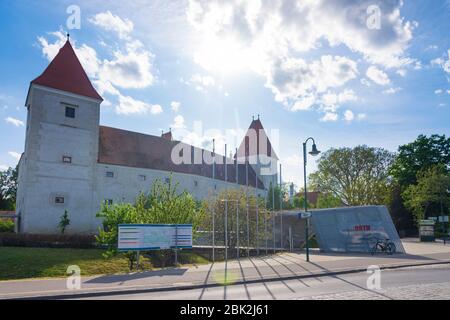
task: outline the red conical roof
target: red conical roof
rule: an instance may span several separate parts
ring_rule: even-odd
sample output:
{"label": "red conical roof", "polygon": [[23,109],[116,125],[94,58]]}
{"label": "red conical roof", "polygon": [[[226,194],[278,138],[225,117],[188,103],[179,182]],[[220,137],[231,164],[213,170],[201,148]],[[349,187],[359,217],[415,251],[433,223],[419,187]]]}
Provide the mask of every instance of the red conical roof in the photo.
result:
{"label": "red conical roof", "polygon": [[48,87],[76,94],[96,99],[103,101],[102,97],[97,92],[90,81],[69,41],[67,41],[64,46],[60,49],[58,53],[45,70],[38,78],[34,79],[31,83]]}
{"label": "red conical roof", "polygon": [[[274,150],[262,124],[259,118],[257,120],[253,120],[245,136],[238,149],[238,157],[242,159],[249,156],[260,155],[266,155],[273,158],[278,159],[277,155],[276,155]],[[259,150],[261,146],[263,149]],[[267,143],[264,145],[259,145],[262,144]],[[253,139],[256,138],[256,141]]]}

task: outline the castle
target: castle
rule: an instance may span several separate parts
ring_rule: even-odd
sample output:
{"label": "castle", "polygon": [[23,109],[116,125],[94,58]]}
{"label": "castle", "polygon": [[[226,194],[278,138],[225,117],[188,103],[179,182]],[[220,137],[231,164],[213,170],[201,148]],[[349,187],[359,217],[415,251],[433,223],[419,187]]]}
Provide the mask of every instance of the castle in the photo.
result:
{"label": "castle", "polygon": [[[173,140],[170,132],[157,136],[143,134],[99,125],[100,107],[103,100],[91,83],[68,40],[42,74],[30,83],[26,101],[27,115],[25,148],[19,163],[19,170],[16,213],[19,217],[16,231],[25,233],[48,234],[59,233],[58,224],[61,216],[67,209],[71,222],[67,232],[81,234],[95,234],[102,222],[95,216],[104,201],[110,204],[133,201],[139,193],[149,191],[155,178],[166,182],[170,177],[179,184],[179,190],[188,190],[196,199],[202,199],[223,189],[249,186],[250,192],[262,197],[266,196],[269,185],[277,182],[276,169],[269,174],[263,173],[264,167],[277,168],[277,157],[259,119],[253,121],[234,158],[226,158],[208,151]],[[174,163],[172,155],[176,146],[184,151],[190,150],[189,162]],[[214,159],[213,163],[204,161],[208,155]],[[202,155],[200,162],[194,160],[196,155]]]}

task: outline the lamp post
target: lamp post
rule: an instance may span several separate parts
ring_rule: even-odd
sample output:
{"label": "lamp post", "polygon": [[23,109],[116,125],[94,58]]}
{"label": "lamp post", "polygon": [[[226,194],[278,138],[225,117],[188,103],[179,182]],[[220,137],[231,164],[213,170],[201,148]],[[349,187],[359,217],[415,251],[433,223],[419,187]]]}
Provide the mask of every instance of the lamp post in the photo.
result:
{"label": "lamp post", "polygon": [[[309,137],[303,144],[304,166],[304,204],[305,214],[307,211],[307,180],[306,176],[307,154],[307,142],[312,139],[312,143],[313,141],[312,150],[308,153],[313,156],[317,156],[320,152],[317,148],[317,147],[313,138]],[[309,262],[309,223],[310,225],[309,217],[307,217],[306,220],[305,234],[306,252],[306,261]]]}

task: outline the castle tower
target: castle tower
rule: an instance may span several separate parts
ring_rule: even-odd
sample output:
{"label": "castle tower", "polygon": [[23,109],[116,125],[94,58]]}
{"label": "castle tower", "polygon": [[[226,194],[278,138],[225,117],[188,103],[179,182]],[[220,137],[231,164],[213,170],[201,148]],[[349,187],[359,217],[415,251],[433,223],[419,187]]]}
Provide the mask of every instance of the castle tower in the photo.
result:
{"label": "castle tower", "polygon": [[18,231],[26,233],[58,233],[58,222],[66,209],[71,220],[66,232],[75,233],[92,233],[96,225],[92,213],[95,185],[95,171],[98,155],[100,105],[103,99],[95,90],[68,40],[43,73],[30,83],[26,104],[27,110],[27,120],[25,150],[19,163],[18,189],[16,211],[20,216]]}
{"label": "castle tower", "polygon": [[277,180],[278,158],[275,152],[258,115],[257,120],[253,119],[238,149],[238,153],[237,155],[240,162],[248,161],[260,178],[260,179],[264,184],[264,186],[268,191],[270,184],[277,185]]}

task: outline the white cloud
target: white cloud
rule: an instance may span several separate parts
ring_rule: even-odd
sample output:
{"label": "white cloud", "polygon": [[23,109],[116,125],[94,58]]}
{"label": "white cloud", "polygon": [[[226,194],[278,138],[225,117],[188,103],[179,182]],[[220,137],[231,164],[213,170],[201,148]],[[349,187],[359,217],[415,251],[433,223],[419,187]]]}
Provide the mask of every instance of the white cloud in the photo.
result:
{"label": "white cloud", "polygon": [[123,39],[128,37],[128,36],[133,30],[134,26],[133,22],[127,19],[123,19],[116,15],[114,15],[109,11],[99,13],[89,19],[89,22],[104,29],[108,31],[113,31],[117,33],[119,37]]}
{"label": "white cloud", "polygon": [[366,72],[366,76],[374,82],[379,85],[380,85],[384,86],[389,84],[390,80],[387,74],[383,71],[379,69],[375,66],[370,66],[367,70]]}
{"label": "white cloud", "polygon": [[450,90],[447,90],[447,93],[450,94]]}
{"label": "white cloud", "polygon": [[433,92],[436,94],[440,94],[444,91],[442,89],[438,89]]}
{"label": "white cloud", "polygon": [[209,75],[202,75],[197,73],[193,75],[189,78],[191,79],[185,82],[187,85],[191,85],[195,86],[196,90],[202,91],[206,89],[207,87],[211,87],[215,85],[216,83],[215,78]]}
{"label": "white cloud", "polygon": [[9,151],[8,154],[12,157],[16,159],[18,161],[20,160],[21,156],[21,154],[15,151]]}
{"label": "white cloud", "polygon": [[185,118],[181,115],[177,115],[174,119],[174,121],[171,127],[177,129],[185,128],[184,119]]}
{"label": "white cloud", "polygon": [[6,122],[11,124],[17,127],[22,126],[24,126],[24,122],[18,119],[12,117],[9,117],[5,118],[5,120]]}
{"label": "white cloud", "polygon": [[358,117],[356,117],[358,121],[361,121],[367,118],[367,115],[365,113],[361,113],[356,116]]}
{"label": "white cloud", "polygon": [[393,87],[388,89],[387,89],[383,91],[383,94],[390,95],[394,94],[402,90],[402,88],[398,87]]}
{"label": "white cloud", "polygon": [[4,171],[8,170],[9,167],[5,165],[0,165],[0,171]]}
{"label": "white cloud", "polygon": [[285,158],[285,165],[290,166],[301,166],[299,165],[303,163],[303,160],[301,156],[297,154],[293,154]]}
{"label": "white cloud", "polygon": [[400,69],[396,71],[397,74],[403,77],[405,77],[407,73],[408,72],[404,69]]}
{"label": "white cloud", "polygon": [[337,113],[331,112],[327,112],[320,120],[320,121],[325,122],[334,122],[338,120],[338,116]]}
{"label": "white cloud", "polygon": [[323,94],[330,88],[334,88],[341,87],[350,80],[355,78],[358,74],[357,65],[354,61],[345,57],[325,55],[320,60],[316,60],[309,63],[302,59],[292,58],[283,58],[276,61],[266,75],[267,79],[266,86],[271,89],[274,94],[277,101],[282,102],[292,110],[307,109],[319,100],[321,94]]}
{"label": "white cloud", "polygon": [[346,110],[344,114],[344,117],[345,121],[349,122],[353,121],[355,116],[354,117],[354,113],[350,110]]}
{"label": "white cloud", "polygon": [[142,44],[138,43],[131,45],[127,45],[126,53],[119,51],[114,51],[114,60],[104,60],[99,76],[100,80],[109,82],[112,84],[122,88],[144,88],[153,84],[155,79],[152,69],[153,69],[153,54],[143,48]]}
{"label": "white cloud", "polygon": [[175,112],[178,112],[181,105],[181,103],[177,101],[172,101],[170,105],[171,105],[171,109]]}
{"label": "white cloud", "polygon": [[161,106],[157,104],[150,104],[139,100],[135,100],[135,99],[129,96],[119,95],[119,103],[116,107],[116,113],[121,114],[127,115],[134,114],[144,114],[149,112],[152,114],[158,114],[164,112]]}
{"label": "white cloud", "polygon": [[446,59],[442,58],[437,58],[431,61],[431,64],[440,66],[446,73],[450,73],[450,48],[447,52],[447,57]]}

